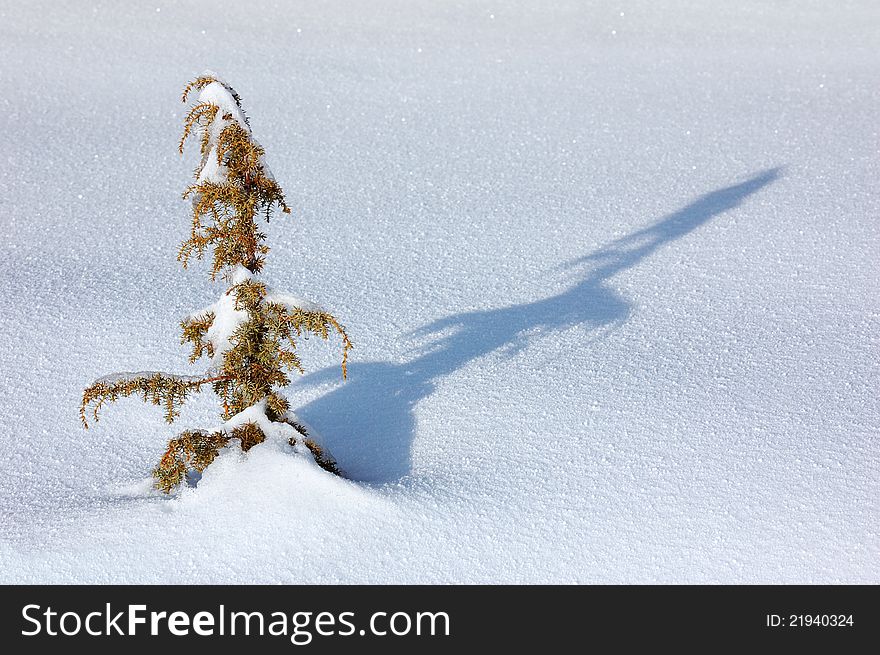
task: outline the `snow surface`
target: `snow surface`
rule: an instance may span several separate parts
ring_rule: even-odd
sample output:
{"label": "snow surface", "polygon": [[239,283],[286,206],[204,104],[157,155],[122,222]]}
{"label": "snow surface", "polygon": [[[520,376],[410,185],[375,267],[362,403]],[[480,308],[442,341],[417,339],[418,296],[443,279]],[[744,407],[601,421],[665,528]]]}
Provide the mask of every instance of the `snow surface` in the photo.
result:
{"label": "snow surface", "polygon": [[[0,269],[0,582],[880,582],[878,339],[880,4],[872,1],[614,2],[370,2],[1,2],[0,7],[0,211],[3,265]],[[205,68],[217,69],[236,89],[294,213],[273,218],[265,277],[270,284],[317,299],[342,320],[355,343],[347,383],[340,382],[336,346],[312,338],[300,346],[309,373],[287,390],[297,415],[315,427],[353,481],[333,478],[277,440],[217,459],[197,486],[169,499],[151,493],[145,478],[176,431],[216,425],[220,406],[209,391],[192,400],[175,426],[165,426],[159,410],[132,397],[107,408],[99,424],[83,432],[76,412],[84,385],[115,370],[189,371],[176,318],[220,295],[203,262],[183,272],[174,257],[189,228],[188,205],[179,198],[198,159],[194,146],[178,158],[182,85]]]}

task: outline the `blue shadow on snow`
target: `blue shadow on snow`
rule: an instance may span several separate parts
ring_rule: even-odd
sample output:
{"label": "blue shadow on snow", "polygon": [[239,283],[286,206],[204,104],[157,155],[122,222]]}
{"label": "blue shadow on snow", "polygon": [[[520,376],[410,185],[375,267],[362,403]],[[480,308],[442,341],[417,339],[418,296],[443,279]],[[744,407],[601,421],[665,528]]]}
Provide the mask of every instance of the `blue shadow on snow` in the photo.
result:
{"label": "blue shadow on snow", "polygon": [[[761,172],[746,181],[708,193],[679,210],[638,231],[618,239],[589,254],[568,263],[566,267],[586,269],[581,280],[563,292],[536,301],[489,310],[465,312],[442,318],[416,331],[435,338],[421,355],[404,363],[380,362],[351,362],[348,382],[295,411],[307,422],[315,427],[348,476],[355,480],[377,483],[399,480],[410,473],[410,452],[415,429],[414,409],[417,403],[431,394],[439,380],[477,358],[497,350],[516,351],[527,346],[529,339],[575,326],[590,330],[622,324],[630,314],[632,305],[606,284],[616,274],[636,266],[663,246],[686,235],[721,214],[732,209],[779,177],[779,167]],[[302,383],[320,383],[338,375],[338,368],[332,367],[304,377]]]}

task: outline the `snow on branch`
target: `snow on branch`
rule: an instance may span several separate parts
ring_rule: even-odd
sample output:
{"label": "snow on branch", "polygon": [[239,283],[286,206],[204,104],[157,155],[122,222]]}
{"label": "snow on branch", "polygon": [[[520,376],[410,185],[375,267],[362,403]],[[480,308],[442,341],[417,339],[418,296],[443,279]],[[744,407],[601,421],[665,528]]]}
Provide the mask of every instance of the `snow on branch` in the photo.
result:
{"label": "snow on branch", "polygon": [[318,304],[307,300],[301,299],[286,293],[270,290],[265,297],[265,302],[282,305],[289,311],[301,310],[305,312],[322,313],[326,313],[326,310]]}

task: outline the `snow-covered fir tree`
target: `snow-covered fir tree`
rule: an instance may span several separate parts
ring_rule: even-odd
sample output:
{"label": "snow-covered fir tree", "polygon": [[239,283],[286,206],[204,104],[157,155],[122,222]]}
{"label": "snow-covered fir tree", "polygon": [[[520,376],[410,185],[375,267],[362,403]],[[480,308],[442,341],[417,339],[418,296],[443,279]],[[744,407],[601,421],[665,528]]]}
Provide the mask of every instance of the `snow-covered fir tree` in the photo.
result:
{"label": "snow-covered fir tree", "polygon": [[192,345],[191,363],[206,357],[209,366],[201,375],[189,376],[157,372],[120,373],[98,379],[84,391],[80,413],[85,428],[89,407],[96,421],[102,405],[133,394],[164,408],[166,421],[173,422],[189,395],[210,386],[223,402],[223,424],[211,431],[187,430],[172,440],[153,474],[157,488],[170,493],[191,471],[202,472],[222,450],[236,442],[244,452],[268,438],[286,440],[295,450],[313,457],[318,466],[335,473],[340,473],[333,458],[319,446],[291,410],[280,390],[291,382],[287,372],[304,371],[296,350],[296,340],[308,332],[326,339],[334,331],[342,340],[342,374],[345,378],[348,353],[352,345],[342,325],[319,306],[270,289],[259,277],[268,249],[257,220],[269,221],[276,207],[289,214],[282,192],[267,166],[263,148],[253,139],[249,123],[235,89],[210,74],[188,83],[182,98],[185,103],[194,91],[199,95],[187,115],[179,151],[191,135],[199,140],[201,156],[194,183],[183,194],[192,201],[192,233],[180,248],[178,258],[185,268],[193,255],[198,259],[212,250],[211,278],[222,277],[229,285],[217,302],[182,320],[182,342]]}

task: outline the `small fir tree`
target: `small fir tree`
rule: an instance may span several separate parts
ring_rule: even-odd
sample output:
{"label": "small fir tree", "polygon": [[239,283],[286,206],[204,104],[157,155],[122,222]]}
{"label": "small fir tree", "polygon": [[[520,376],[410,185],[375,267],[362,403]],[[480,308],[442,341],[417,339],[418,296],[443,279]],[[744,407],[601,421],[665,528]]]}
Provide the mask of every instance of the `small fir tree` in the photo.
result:
{"label": "small fir tree", "polygon": [[222,400],[224,424],[214,431],[189,430],[172,439],[154,472],[155,486],[168,494],[192,471],[202,472],[226,446],[236,441],[243,452],[271,437],[282,437],[299,452],[310,452],[318,466],[340,475],[334,459],[313,440],[278,390],[290,383],[288,371],[304,372],[296,350],[296,339],[309,332],[326,339],[333,330],[342,340],[342,374],[345,378],[348,353],[352,346],[344,328],[334,317],[317,306],[270,290],[258,277],[269,249],[264,243],[266,236],[258,230],[258,216],[268,222],[276,206],[290,214],[281,190],[264,161],[264,150],[253,138],[238,94],[227,84],[211,76],[201,76],[186,86],[182,98],[185,103],[193,90],[199,97],[188,113],[179,147],[181,155],[187,138],[194,135],[200,141],[201,161],[195,172],[196,181],[183,194],[193,202],[192,234],[180,247],[178,257],[185,269],[193,254],[199,260],[209,250],[213,250],[212,279],[222,276],[230,286],[215,304],[182,320],[182,342],[192,346],[191,364],[206,356],[210,363],[206,372],[195,377],[156,372],[122,373],[98,379],[84,391],[80,413],[84,427],[88,427],[86,411],[90,406],[95,420],[102,405],[133,394],[164,408],[166,422],[172,423],[189,394],[210,386]]}

